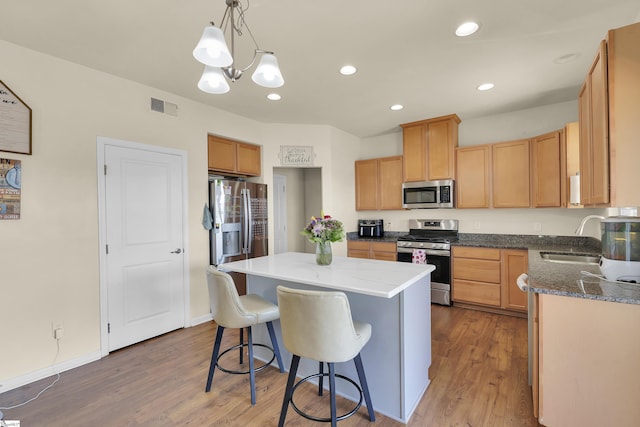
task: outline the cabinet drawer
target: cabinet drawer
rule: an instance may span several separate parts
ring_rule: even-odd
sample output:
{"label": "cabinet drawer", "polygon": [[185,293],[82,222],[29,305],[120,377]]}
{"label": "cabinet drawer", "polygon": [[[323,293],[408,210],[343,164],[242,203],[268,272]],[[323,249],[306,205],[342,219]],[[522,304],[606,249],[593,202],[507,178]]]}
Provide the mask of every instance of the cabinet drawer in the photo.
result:
{"label": "cabinet drawer", "polygon": [[467,302],[497,307],[500,307],[500,300],[501,288],[500,284],[494,284],[461,280],[454,280],[452,286],[453,300],[460,302]]}
{"label": "cabinet drawer", "polygon": [[367,251],[367,253],[370,249],[370,242],[368,241],[348,241],[347,244],[348,250],[358,250]]}
{"label": "cabinet drawer", "polygon": [[397,255],[394,251],[393,253],[389,252],[373,252],[372,254],[372,258],[378,260],[397,261]]}
{"label": "cabinet drawer", "polygon": [[395,254],[397,250],[397,247],[396,243],[388,242],[371,242],[371,250],[374,252],[392,252]]}
{"label": "cabinet drawer", "polygon": [[491,261],[479,259],[459,258],[455,258],[453,261],[453,277],[456,279],[461,279],[484,282],[495,283],[499,284],[501,280],[501,270],[499,261]]}
{"label": "cabinet drawer", "polygon": [[469,258],[478,258],[482,259],[500,261],[500,249],[492,248],[466,247],[453,246],[452,251],[454,257]]}
{"label": "cabinet drawer", "polygon": [[357,250],[353,250],[349,249],[348,252],[348,257],[360,258],[369,259],[370,257],[370,253],[367,249],[367,251]]}

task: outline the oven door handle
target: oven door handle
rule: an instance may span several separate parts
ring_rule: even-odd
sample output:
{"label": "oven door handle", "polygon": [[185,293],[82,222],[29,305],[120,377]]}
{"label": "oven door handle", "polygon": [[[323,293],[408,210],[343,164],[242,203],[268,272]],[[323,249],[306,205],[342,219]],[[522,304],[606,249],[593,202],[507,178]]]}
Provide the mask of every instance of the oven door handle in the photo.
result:
{"label": "oven door handle", "polygon": [[401,248],[397,248],[397,253],[413,253],[413,249],[420,249],[424,250],[426,255],[439,256],[443,256],[450,257],[450,251],[448,250],[437,250],[431,249],[415,248],[405,248],[399,247]]}

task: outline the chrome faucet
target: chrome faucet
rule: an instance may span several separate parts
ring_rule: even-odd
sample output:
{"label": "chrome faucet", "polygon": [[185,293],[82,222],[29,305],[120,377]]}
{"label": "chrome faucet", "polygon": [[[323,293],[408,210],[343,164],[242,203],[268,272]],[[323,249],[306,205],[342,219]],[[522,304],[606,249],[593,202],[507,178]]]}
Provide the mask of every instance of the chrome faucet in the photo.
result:
{"label": "chrome faucet", "polygon": [[601,220],[605,218],[605,217],[598,215],[589,215],[585,217],[584,217],[581,221],[575,232],[576,235],[582,235],[585,225],[589,220],[593,219],[597,219]]}

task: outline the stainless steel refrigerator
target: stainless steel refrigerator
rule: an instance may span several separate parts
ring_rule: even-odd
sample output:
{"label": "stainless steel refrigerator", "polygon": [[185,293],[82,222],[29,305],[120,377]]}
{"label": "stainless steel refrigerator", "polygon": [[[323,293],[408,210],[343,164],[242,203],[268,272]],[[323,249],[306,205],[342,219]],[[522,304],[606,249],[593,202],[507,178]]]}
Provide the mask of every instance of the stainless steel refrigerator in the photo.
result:
{"label": "stainless steel refrigerator", "polygon": [[[209,177],[209,205],[212,214],[213,222],[210,232],[210,261],[212,265],[216,265],[227,262],[268,255],[267,185],[247,182],[239,180]],[[245,279],[244,275],[233,274],[240,294],[246,293]]]}

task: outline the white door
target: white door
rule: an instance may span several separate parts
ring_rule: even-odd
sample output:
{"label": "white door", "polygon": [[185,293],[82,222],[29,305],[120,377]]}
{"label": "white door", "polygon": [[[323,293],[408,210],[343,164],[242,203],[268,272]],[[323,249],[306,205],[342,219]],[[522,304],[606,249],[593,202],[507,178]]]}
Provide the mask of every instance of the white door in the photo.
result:
{"label": "white door", "polygon": [[287,205],[286,182],[286,177],[282,175],[273,175],[274,187],[273,194],[274,216],[274,251],[276,254],[283,253],[288,251],[287,238]]}
{"label": "white door", "polygon": [[105,175],[104,180],[104,230],[105,254],[102,258],[106,264],[106,283],[108,350],[112,351],[185,326],[185,264],[183,230],[183,160],[181,156],[163,151],[154,151],[153,147],[135,148],[104,144]]}

